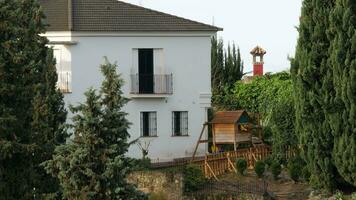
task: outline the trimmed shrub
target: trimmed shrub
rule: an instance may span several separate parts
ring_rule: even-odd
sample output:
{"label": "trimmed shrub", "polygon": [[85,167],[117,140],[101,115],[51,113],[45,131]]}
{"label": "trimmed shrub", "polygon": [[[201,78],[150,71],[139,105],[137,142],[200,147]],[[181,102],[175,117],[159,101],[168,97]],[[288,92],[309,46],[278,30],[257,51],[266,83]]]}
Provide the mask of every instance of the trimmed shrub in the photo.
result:
{"label": "trimmed shrub", "polygon": [[265,163],[262,161],[257,161],[255,165],[255,171],[258,177],[261,178],[263,175],[265,171]]}
{"label": "trimmed shrub", "polygon": [[238,171],[242,176],[247,168],[247,161],[244,159],[238,159],[236,162],[236,167]]}
{"label": "trimmed shrub", "polygon": [[280,174],[282,170],[280,163],[279,163],[275,161],[274,161],[271,166],[271,171],[273,175],[274,179],[277,179]]}
{"label": "trimmed shrub", "polygon": [[268,168],[272,165],[273,161],[273,157],[270,155],[264,160],[264,162],[268,167]]}
{"label": "trimmed shrub", "polygon": [[205,176],[204,175],[202,171],[198,166],[194,165],[190,165],[186,166],[183,172],[184,180],[183,179],[184,188],[184,192],[186,192],[187,193],[196,191],[202,188],[202,187],[206,182]]}
{"label": "trimmed shrub", "polygon": [[302,170],[302,176],[305,181],[309,181],[311,176],[311,174],[307,166],[305,166]]}
{"label": "trimmed shrub", "polygon": [[288,171],[289,175],[292,180],[297,181],[298,181],[301,173],[301,166],[300,166],[297,164],[291,164],[290,166],[289,164]]}
{"label": "trimmed shrub", "polygon": [[291,179],[295,181],[298,181],[302,173],[303,165],[305,165],[305,163],[303,159],[299,156],[294,156],[296,157],[291,158],[288,163],[288,172]]}

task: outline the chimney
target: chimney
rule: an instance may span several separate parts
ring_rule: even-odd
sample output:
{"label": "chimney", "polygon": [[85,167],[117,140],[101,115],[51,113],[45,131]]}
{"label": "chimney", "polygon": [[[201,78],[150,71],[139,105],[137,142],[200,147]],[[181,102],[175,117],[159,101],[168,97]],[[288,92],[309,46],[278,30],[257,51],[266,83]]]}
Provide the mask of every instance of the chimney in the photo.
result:
{"label": "chimney", "polygon": [[262,48],[260,46],[256,46],[250,53],[252,54],[253,58],[253,76],[263,76],[264,71],[263,68],[264,63],[263,58],[266,53],[266,51]]}

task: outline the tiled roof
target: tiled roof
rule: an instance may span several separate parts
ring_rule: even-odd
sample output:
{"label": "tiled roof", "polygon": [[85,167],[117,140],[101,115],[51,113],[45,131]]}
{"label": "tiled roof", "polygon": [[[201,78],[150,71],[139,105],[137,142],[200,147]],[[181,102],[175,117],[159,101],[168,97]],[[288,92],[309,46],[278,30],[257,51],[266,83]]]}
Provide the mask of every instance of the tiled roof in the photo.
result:
{"label": "tiled roof", "polygon": [[247,115],[246,111],[242,110],[237,110],[239,111],[221,111],[214,114],[214,117],[211,122],[213,124],[228,124],[237,123],[240,119],[240,118],[245,112]]}
{"label": "tiled roof", "polygon": [[68,16],[68,0],[39,0],[40,4],[43,8],[46,16],[45,22],[51,26],[47,28],[50,31],[69,31]]}
{"label": "tiled roof", "polygon": [[252,49],[250,53],[254,55],[262,55],[266,54],[266,52],[262,47],[258,46],[256,46],[253,50]]}
{"label": "tiled roof", "polygon": [[115,32],[122,31],[218,31],[223,29],[217,27],[190,20],[153,10],[116,0],[40,0],[40,3],[43,7],[49,26],[47,30],[50,31],[65,31],[69,30],[76,31]]}

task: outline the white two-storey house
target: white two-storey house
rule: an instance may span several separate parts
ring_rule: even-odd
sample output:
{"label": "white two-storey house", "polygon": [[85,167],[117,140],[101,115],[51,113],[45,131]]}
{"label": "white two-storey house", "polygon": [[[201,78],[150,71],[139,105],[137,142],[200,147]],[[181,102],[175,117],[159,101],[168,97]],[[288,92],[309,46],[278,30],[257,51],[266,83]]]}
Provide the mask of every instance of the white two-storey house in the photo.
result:
{"label": "white two-storey house", "polygon": [[[123,89],[125,95],[132,100],[124,108],[128,115],[128,119],[132,124],[129,130],[132,140],[139,138],[143,146],[150,144],[148,148],[148,156],[154,161],[166,161],[181,157],[188,157],[192,155],[203,124],[207,119],[207,110],[210,106],[211,98],[211,79],[210,70],[211,38],[220,28],[171,15],[115,0],[39,0],[46,15],[46,22],[49,26],[45,34],[54,50],[54,54],[57,61],[58,77],[58,85],[65,95],[66,104],[76,104],[84,101],[84,92],[90,87],[99,88],[103,78],[99,67],[106,55],[111,62],[116,61],[119,67],[119,71],[126,83]],[[141,150],[137,145],[132,145],[128,154],[133,157],[142,157]],[[197,153],[204,153],[206,148],[202,144]]]}

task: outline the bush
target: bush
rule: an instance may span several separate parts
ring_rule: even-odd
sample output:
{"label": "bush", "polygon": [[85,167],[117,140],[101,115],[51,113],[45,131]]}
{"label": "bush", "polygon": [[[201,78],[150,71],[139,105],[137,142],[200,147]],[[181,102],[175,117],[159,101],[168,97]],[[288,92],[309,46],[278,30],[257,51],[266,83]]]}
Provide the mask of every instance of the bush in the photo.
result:
{"label": "bush", "polygon": [[273,161],[273,157],[271,155],[267,157],[264,161],[264,162],[268,167],[268,168],[272,165]]}
{"label": "bush", "polygon": [[274,161],[271,166],[271,171],[273,175],[274,179],[277,179],[280,174],[282,169],[281,170],[281,166],[280,163],[279,163],[275,161]]}
{"label": "bush", "polygon": [[307,167],[306,165],[302,170],[302,176],[305,181],[309,181],[310,180],[311,174],[308,168]]}
{"label": "bush", "polygon": [[132,163],[134,163],[133,166],[135,167],[131,168],[135,171],[149,170],[151,167],[151,160],[148,158],[144,158],[146,159],[132,159]]}
{"label": "bush", "polygon": [[202,171],[198,166],[194,165],[188,165],[183,172],[184,180],[183,179],[184,188],[184,192],[193,192],[198,190],[202,188],[202,187],[206,182],[205,176],[204,175]]}
{"label": "bush", "polygon": [[290,166],[289,164],[288,170],[290,178],[295,181],[298,181],[301,173],[301,166],[300,166],[296,164],[291,164]]}
{"label": "bush", "polygon": [[238,171],[242,176],[247,168],[247,161],[244,159],[238,159],[236,162],[236,167]]}
{"label": "bush", "polygon": [[261,178],[263,175],[265,171],[265,163],[262,161],[257,161],[255,165],[255,171],[258,177]]}
{"label": "bush", "polygon": [[303,159],[299,156],[294,156],[296,157],[291,158],[288,163],[288,172],[291,179],[295,181],[298,181],[300,176],[301,176],[302,172],[303,166],[305,163]]}

